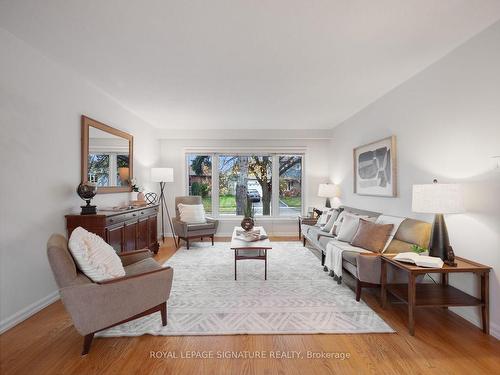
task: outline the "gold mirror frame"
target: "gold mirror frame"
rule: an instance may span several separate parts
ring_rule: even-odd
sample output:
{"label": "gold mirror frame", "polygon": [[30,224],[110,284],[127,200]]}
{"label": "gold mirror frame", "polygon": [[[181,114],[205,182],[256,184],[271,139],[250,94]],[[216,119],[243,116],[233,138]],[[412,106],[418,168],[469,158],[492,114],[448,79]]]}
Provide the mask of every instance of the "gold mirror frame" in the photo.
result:
{"label": "gold mirror frame", "polygon": [[[127,133],[109,126],[86,116],[82,115],[81,120],[81,132],[82,136],[81,143],[81,178],[82,182],[88,182],[88,167],[89,145],[89,127],[93,127],[122,138],[128,140],[129,144],[129,179],[132,180],[133,176],[133,136]],[[97,193],[110,193],[131,192],[132,190],[130,185],[127,187],[121,187],[117,186],[113,187],[97,187]]]}

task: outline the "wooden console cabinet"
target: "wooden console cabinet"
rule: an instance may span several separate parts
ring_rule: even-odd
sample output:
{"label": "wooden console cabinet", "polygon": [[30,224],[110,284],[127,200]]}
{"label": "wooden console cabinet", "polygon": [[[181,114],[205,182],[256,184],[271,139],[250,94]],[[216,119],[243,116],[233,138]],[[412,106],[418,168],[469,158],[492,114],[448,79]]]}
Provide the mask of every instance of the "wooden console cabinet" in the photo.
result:
{"label": "wooden console cabinet", "polygon": [[157,204],[150,206],[116,212],[114,211],[100,211],[95,215],[66,215],[67,233],[69,238],[73,230],[79,226],[102,237],[108,243],[119,253],[139,249],[148,248],[156,254],[159,248],[157,229],[157,217],[159,208]]}

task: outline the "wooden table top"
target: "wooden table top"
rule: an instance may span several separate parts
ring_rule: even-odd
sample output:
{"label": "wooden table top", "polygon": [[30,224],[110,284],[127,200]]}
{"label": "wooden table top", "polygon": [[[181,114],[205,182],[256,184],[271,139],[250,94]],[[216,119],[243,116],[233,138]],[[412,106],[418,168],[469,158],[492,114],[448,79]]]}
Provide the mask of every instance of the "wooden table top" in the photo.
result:
{"label": "wooden table top", "polygon": [[463,258],[459,257],[455,257],[456,267],[451,266],[444,264],[442,268],[432,268],[416,266],[415,264],[411,263],[403,262],[392,259],[397,255],[395,254],[383,254],[382,258],[389,263],[395,266],[408,272],[415,273],[449,273],[472,272],[489,272],[491,269],[491,267]]}
{"label": "wooden table top", "polygon": [[[268,237],[267,239],[249,242],[236,238],[236,230],[244,230],[240,227],[234,227],[231,242],[230,248],[235,250],[254,249],[272,249],[271,242]],[[254,227],[254,229],[260,229],[261,233],[267,235],[263,227]]]}

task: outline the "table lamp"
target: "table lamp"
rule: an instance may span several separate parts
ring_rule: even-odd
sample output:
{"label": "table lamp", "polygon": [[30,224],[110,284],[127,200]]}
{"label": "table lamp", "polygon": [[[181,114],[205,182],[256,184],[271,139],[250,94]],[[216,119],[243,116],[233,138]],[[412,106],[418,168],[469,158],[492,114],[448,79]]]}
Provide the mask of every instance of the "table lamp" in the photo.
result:
{"label": "table lamp", "polygon": [[412,211],[422,213],[431,213],[435,214],[429,245],[430,255],[439,257],[444,261],[448,260],[448,256],[449,238],[444,218],[444,214],[460,213],[465,212],[462,194],[460,186],[456,184],[439,184],[435,178],[432,184],[413,185],[412,204]]}
{"label": "table lamp", "polygon": [[164,212],[166,212],[167,218],[171,229],[174,243],[177,248],[177,243],[172,223],[168,209],[164,192],[166,183],[174,181],[173,168],[151,168],[151,181],[160,183],[160,194],[159,201],[161,212],[162,234],[162,242],[164,243],[165,235],[164,237],[165,229],[164,216]]}
{"label": "table lamp", "polygon": [[339,190],[337,185],[333,184],[319,184],[318,195],[319,197],[326,198],[325,207],[331,208],[331,205],[330,198],[334,198],[339,196]]}

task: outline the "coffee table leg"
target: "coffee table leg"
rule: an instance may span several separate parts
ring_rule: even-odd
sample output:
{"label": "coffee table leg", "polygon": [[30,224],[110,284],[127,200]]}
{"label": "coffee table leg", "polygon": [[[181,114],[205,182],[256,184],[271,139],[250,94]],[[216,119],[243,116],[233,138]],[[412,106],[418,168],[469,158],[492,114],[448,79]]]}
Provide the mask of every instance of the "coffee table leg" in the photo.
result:
{"label": "coffee table leg", "polygon": [[235,280],[237,280],[237,251],[239,250],[235,250],[235,254],[234,267]]}
{"label": "coffee table leg", "polygon": [[265,280],[267,280],[267,251],[265,248],[264,252],[265,262]]}

